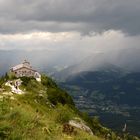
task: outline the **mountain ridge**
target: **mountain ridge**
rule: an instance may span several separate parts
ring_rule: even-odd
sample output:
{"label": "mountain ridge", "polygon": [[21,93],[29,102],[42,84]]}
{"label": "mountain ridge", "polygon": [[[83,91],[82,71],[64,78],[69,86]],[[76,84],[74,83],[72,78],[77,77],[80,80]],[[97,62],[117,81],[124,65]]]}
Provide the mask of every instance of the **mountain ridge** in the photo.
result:
{"label": "mountain ridge", "polygon": [[[13,84],[17,78],[8,76],[10,75],[6,75],[0,78],[0,104],[1,108],[0,113],[0,138],[5,139],[45,139],[56,140],[67,139],[80,140],[84,139],[93,140],[102,140],[106,138],[109,139],[116,139],[120,137],[120,136],[116,134],[111,130],[104,127],[99,123],[96,117],[91,119],[87,115],[80,112],[76,109],[72,99],[65,91],[59,88],[55,82],[48,77],[43,74],[41,78],[41,83],[37,81],[33,78],[27,77],[23,77],[19,79],[23,82],[22,83],[19,88],[24,91],[24,94],[19,95],[11,92],[11,88],[4,84],[8,81]],[[139,138],[124,133],[123,136],[128,139],[132,138],[136,140]]]}

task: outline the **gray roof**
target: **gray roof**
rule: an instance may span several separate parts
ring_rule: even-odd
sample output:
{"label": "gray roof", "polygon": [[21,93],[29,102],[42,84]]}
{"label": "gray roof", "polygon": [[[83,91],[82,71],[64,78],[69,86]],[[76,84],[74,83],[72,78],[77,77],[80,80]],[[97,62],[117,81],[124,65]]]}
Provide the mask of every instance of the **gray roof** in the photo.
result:
{"label": "gray roof", "polygon": [[21,64],[19,64],[11,68],[13,71],[23,68],[27,68],[33,70],[31,66],[29,64],[23,63]]}

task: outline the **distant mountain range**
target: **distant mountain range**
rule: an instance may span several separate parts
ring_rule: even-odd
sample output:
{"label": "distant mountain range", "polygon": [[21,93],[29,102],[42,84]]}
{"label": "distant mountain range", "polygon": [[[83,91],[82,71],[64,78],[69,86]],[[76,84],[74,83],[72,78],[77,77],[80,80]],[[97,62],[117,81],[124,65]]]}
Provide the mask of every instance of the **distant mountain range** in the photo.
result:
{"label": "distant mountain range", "polygon": [[62,70],[58,72],[55,72],[54,75],[56,78],[64,80],[68,78],[81,72],[90,71],[102,71],[100,70],[107,71],[116,71],[120,73],[136,72],[140,72],[140,64],[138,60],[140,60],[140,49],[123,49],[125,50],[115,51],[117,52],[112,51],[103,53],[94,53],[91,55],[83,59],[78,63],[73,64]]}
{"label": "distant mountain range", "polygon": [[127,124],[127,131],[137,135],[140,136],[140,120],[139,122],[140,114],[140,72],[133,71],[129,71],[113,64],[105,63],[95,68],[91,66],[90,70],[89,71],[85,69],[87,71],[75,71],[80,67],[81,69],[83,65],[88,65],[88,61],[87,63],[80,63],[80,65],[70,67],[56,74],[55,76],[62,88],[68,91],[74,99],[75,102],[78,108],[83,111],[88,112],[91,116],[95,116],[95,115],[99,116],[103,124],[117,131],[122,131],[122,128],[125,123]]}
{"label": "distant mountain range", "polygon": [[139,63],[140,57],[140,49],[132,48],[128,48],[130,49],[115,50],[103,52],[92,52],[88,54],[85,51],[85,54],[77,51],[64,49],[65,50],[32,50],[28,51],[24,50],[0,50],[0,74],[2,74],[6,71],[12,66],[18,64],[25,59],[26,59],[31,62],[34,67],[40,71],[50,73],[51,75],[55,75],[54,74],[58,76],[58,72],[60,76],[60,77],[65,76],[66,77],[72,74],[75,74],[84,71],[95,71],[99,70],[103,67],[110,65],[114,64],[112,65],[116,66],[121,69],[128,71],[136,72],[140,72],[140,67]]}
{"label": "distant mountain range", "polygon": [[123,75],[122,73],[122,75],[116,72],[102,71],[97,71],[93,72],[82,72],[74,76],[67,78],[66,83],[69,85],[74,85],[83,88],[88,89],[89,95],[87,95],[89,98],[92,91],[99,91],[97,92],[105,95],[105,96],[103,100],[110,100],[119,105],[121,104],[125,104],[133,106],[140,106],[140,73],[130,73]]}

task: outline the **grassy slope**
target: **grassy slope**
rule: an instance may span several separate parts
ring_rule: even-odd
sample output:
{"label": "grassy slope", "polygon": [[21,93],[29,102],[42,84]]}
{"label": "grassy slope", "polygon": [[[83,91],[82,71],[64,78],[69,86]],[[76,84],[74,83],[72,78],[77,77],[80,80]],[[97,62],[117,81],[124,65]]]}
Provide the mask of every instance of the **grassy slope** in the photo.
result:
{"label": "grassy slope", "polygon": [[[75,140],[103,140],[109,133],[110,137],[108,140],[117,140],[118,136],[112,131],[102,126],[98,121],[96,117],[91,119],[87,115],[80,112],[76,109],[72,99],[67,93],[59,88],[54,81],[42,74],[42,82],[40,83],[34,79],[25,77],[21,78],[23,82],[20,88],[26,93],[22,95],[12,94],[14,95],[4,95],[10,92],[9,87],[6,87],[5,84],[6,81],[14,78],[7,76],[0,78],[0,88],[5,89],[5,91],[0,93],[0,140],[7,139],[16,140],[14,139],[21,140],[19,139],[25,140],[23,139],[30,140],[68,140],[66,139]],[[81,120],[93,130],[94,136],[86,132],[79,129],[75,128],[72,132],[68,130],[64,133],[64,125],[70,120],[74,119]],[[123,134],[123,138],[120,140],[138,140],[138,138],[131,136],[127,134]]]}
{"label": "grassy slope", "polygon": [[[76,140],[101,140],[101,138],[94,136],[91,135],[85,132],[75,128],[74,133],[70,134],[67,134],[63,133],[63,124],[69,120],[76,117],[80,117],[79,116],[76,109],[75,108],[71,99],[65,92],[58,88],[56,84],[48,78],[47,80],[47,77],[43,77],[42,82],[43,80],[42,84],[37,82],[33,79],[24,78],[23,81],[22,89],[25,89],[25,94],[21,95],[3,95],[3,92],[0,93],[1,98],[0,101],[0,139],[25,139],[29,139],[44,140],[42,139],[51,140],[63,140],[67,139]],[[55,96],[55,94],[61,95],[59,96]],[[9,91],[5,91],[6,94]],[[2,87],[4,87],[5,88],[3,84]]]}

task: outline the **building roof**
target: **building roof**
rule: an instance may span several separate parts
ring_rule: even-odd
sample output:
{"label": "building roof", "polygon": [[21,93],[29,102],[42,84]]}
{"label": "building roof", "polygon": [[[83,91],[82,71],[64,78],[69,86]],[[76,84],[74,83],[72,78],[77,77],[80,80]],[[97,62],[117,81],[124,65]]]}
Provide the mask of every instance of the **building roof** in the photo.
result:
{"label": "building roof", "polygon": [[19,64],[11,68],[12,72],[13,71],[23,68],[32,69],[30,70],[36,71],[34,70],[33,70],[29,62],[28,63],[24,63],[28,61],[25,61],[21,64]]}
{"label": "building roof", "polygon": [[24,64],[20,64],[18,65],[17,65],[13,67],[12,68],[13,72],[14,71],[23,67],[24,67]]}

